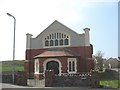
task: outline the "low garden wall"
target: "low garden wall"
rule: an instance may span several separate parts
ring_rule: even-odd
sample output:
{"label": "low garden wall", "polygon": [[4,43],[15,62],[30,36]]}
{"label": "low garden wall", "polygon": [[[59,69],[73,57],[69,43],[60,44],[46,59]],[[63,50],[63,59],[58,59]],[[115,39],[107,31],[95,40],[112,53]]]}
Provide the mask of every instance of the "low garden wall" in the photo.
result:
{"label": "low garden wall", "polygon": [[77,74],[62,74],[61,76],[57,75],[58,76],[54,75],[54,71],[50,70],[52,71],[46,71],[45,74],[45,86],[48,87],[57,87],[55,86],[60,87],[67,87],[65,86],[70,87],[82,87],[86,86],[84,87],[88,86],[95,87],[99,87],[99,83],[100,79],[99,78],[99,74],[96,72],[92,72],[90,73],[84,72]]}
{"label": "low garden wall", "polygon": [[43,80],[33,79],[29,79],[27,80],[27,84],[28,86],[37,87],[44,87],[45,86],[45,82],[43,78]]}
{"label": "low garden wall", "polygon": [[118,72],[114,70],[108,69],[107,69],[104,71],[111,74],[109,75],[111,75],[115,78],[119,79],[120,75],[118,70]]}
{"label": "low garden wall", "polygon": [[27,76],[25,72],[23,71],[13,71],[15,72],[7,71],[3,71],[2,74],[1,78],[2,76],[2,83],[13,83],[13,72],[14,74],[14,84],[26,86],[27,84]]}

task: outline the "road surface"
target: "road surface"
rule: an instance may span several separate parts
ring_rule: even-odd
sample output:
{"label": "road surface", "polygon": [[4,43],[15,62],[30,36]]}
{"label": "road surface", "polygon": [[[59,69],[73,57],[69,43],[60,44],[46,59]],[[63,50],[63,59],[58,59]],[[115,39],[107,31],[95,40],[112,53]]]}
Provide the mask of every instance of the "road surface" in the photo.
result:
{"label": "road surface", "polygon": [[108,88],[110,89],[101,88],[97,88],[83,87],[35,87],[21,86],[15,85],[3,83],[0,83],[0,87],[1,86],[3,87],[0,89],[5,90],[120,90],[120,89],[112,89]]}

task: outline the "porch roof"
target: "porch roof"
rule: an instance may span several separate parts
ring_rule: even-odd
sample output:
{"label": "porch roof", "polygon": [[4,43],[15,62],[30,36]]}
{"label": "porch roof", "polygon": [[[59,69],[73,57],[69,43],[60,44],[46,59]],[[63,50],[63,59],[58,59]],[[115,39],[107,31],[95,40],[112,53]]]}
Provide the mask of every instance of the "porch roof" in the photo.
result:
{"label": "porch roof", "polygon": [[60,56],[64,57],[62,56],[66,57],[67,56],[72,57],[76,57],[80,56],[80,55],[70,50],[66,49],[49,49],[51,50],[46,50],[46,51],[34,57],[34,58],[47,57],[62,57]]}

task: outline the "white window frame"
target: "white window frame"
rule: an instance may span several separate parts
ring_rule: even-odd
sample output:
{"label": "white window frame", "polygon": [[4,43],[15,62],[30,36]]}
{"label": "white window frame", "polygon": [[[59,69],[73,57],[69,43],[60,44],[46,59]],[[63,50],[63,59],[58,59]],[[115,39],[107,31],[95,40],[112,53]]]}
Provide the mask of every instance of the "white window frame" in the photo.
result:
{"label": "white window frame", "polygon": [[[76,58],[68,58],[68,65],[67,63],[68,71],[67,69],[68,73],[76,73],[77,71],[77,62]],[[69,71],[70,66],[69,68],[69,62],[71,62],[71,66],[70,64],[72,71]],[[74,72],[73,70],[72,63],[73,61],[75,65],[74,66]]]}
{"label": "white window frame", "polygon": [[[51,39],[53,38],[50,39],[50,36],[48,40],[47,37],[46,35],[43,39],[43,48],[47,48],[60,47],[69,47],[70,45],[70,35],[66,34],[67,33],[58,32],[56,32],[56,37],[56,38]],[[65,34],[67,38],[67,35],[68,36],[67,40],[68,39],[69,44],[68,42],[68,45],[65,45],[65,42],[64,42],[66,38],[65,39],[64,36]],[[57,33],[59,34],[60,33],[61,33],[61,37],[62,37],[62,33],[63,34],[63,38],[60,38],[59,37],[57,38]],[[45,42],[47,39],[49,42],[49,46],[45,46]],[[50,46],[50,40],[54,40],[53,41],[53,46]],[[58,45],[56,47],[55,44],[55,40],[58,40]],[[63,45],[60,45],[59,39],[60,41],[62,39],[63,41]],[[52,33],[50,34],[48,34],[48,36],[51,35],[51,38],[52,36],[52,34],[55,34],[55,33]],[[46,40],[45,39],[46,37]]]}
{"label": "white window frame", "polygon": [[59,77],[61,75],[62,69],[61,70],[62,66],[62,65],[59,59],[53,58],[49,58],[51,59],[46,59],[43,63],[44,70],[44,74],[45,74],[46,68],[47,63],[51,61],[55,61],[59,63]]}
{"label": "white window frame", "polygon": [[[35,70],[35,74],[39,74],[39,59],[35,59],[34,66]],[[38,65],[37,66],[37,64],[38,64]]]}

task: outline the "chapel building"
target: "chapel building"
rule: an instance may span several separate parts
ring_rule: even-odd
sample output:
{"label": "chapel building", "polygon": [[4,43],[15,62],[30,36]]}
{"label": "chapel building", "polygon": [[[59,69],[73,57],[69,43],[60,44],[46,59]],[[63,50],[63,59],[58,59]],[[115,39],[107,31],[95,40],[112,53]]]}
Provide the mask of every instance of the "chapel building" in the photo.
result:
{"label": "chapel building", "polygon": [[26,44],[26,59],[24,64],[24,68],[26,72],[30,75],[37,75],[42,74],[44,75],[46,70],[54,70],[54,72],[56,75],[69,74],[75,74],[83,72],[90,72],[90,70],[94,69],[94,61],[92,58],[93,51],[93,47],[91,43],[90,45],[90,38],[89,34],[90,28],[84,28],[84,33],[80,34],[72,30],[66,26],[56,20],[43,31],[37,36],[34,38],[32,38],[32,34],[27,33],[26,36],[27,37]]}

